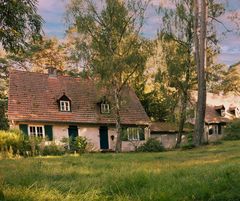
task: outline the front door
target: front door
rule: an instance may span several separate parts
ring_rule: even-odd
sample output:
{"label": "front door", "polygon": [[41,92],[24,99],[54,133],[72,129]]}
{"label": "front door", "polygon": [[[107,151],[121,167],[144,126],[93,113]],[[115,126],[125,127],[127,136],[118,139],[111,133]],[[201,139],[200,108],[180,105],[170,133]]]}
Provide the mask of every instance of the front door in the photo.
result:
{"label": "front door", "polygon": [[109,149],[108,136],[108,127],[106,126],[102,126],[99,128],[100,140],[100,149]]}
{"label": "front door", "polygon": [[78,127],[76,126],[69,126],[68,131],[69,139],[70,137],[74,139],[74,138],[78,136]]}

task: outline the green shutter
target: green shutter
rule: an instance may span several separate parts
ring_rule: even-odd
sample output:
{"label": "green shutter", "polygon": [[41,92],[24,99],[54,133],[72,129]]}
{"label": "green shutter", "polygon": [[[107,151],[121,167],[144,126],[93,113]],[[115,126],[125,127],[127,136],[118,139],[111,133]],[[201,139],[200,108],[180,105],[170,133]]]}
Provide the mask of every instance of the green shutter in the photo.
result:
{"label": "green shutter", "polygon": [[49,138],[47,139],[51,141],[53,140],[53,136],[52,125],[46,125],[44,126],[45,132],[45,136]]}
{"label": "green shutter", "polygon": [[122,128],[121,132],[122,130],[121,135],[121,140],[124,141],[128,141],[128,137],[127,128]]}
{"label": "green shutter", "polygon": [[20,124],[19,127],[20,131],[21,130],[24,135],[28,136],[28,125],[26,124]]}
{"label": "green shutter", "polygon": [[145,138],[144,128],[139,128],[139,136],[141,141],[146,139]]}

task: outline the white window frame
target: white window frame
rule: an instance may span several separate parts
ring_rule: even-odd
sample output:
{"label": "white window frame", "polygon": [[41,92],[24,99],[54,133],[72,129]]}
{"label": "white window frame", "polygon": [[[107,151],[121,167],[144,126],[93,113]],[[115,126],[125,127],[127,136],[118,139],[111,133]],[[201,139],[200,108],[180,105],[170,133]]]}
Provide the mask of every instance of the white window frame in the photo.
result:
{"label": "white window frame", "polygon": [[108,103],[101,103],[101,113],[104,114],[109,114],[110,112],[110,104]]}
{"label": "white window frame", "polygon": [[[42,128],[42,138],[45,138],[45,130],[43,125],[28,125],[28,135],[30,136],[39,137],[41,137],[37,135],[39,134],[36,132],[38,129],[36,128]],[[35,134],[32,134],[31,131],[31,127],[34,127],[35,128]]]}
{"label": "white window frame", "polygon": [[225,109],[221,109],[221,116],[224,117],[226,113],[225,114]]}
{"label": "white window frame", "polygon": [[209,131],[208,132],[209,135],[219,135],[217,134],[221,135],[217,132],[219,132],[218,127],[218,125],[214,125],[216,124],[212,125],[209,125],[209,126],[208,130],[213,129],[211,130],[213,130],[213,133],[211,134],[209,134]]}
{"label": "white window frame", "polygon": [[140,131],[139,127],[128,127],[127,129],[128,141],[139,141],[140,139],[140,135],[139,131]]}
{"label": "white window frame", "polygon": [[235,108],[235,115],[238,119],[240,117],[240,113],[239,108]]}
{"label": "white window frame", "polygon": [[60,111],[67,111],[67,112],[71,111],[70,102],[71,101],[66,101],[60,100]]}

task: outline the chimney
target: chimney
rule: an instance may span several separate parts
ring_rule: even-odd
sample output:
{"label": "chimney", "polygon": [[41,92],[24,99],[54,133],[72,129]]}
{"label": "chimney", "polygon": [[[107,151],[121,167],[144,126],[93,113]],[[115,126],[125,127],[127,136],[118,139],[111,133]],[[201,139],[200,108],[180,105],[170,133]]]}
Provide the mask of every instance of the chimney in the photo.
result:
{"label": "chimney", "polygon": [[57,69],[55,67],[49,66],[48,68],[47,66],[48,72],[49,77],[57,77]]}

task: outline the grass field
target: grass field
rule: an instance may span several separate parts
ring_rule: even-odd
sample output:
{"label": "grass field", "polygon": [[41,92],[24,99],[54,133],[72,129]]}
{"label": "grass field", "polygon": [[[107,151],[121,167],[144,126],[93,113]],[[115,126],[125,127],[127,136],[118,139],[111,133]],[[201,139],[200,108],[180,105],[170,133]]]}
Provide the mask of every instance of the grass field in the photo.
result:
{"label": "grass field", "polygon": [[240,200],[240,141],[235,141],[213,146],[211,145],[193,150],[156,153],[94,154],[87,154],[80,156],[46,157],[40,158],[32,158],[13,160],[4,160],[0,161],[0,178],[4,195],[6,201],[50,201],[54,200],[61,201],[76,201],[80,200],[89,201],[125,201],[129,200],[138,201],[186,201],[190,200],[203,201],[235,201]]}

